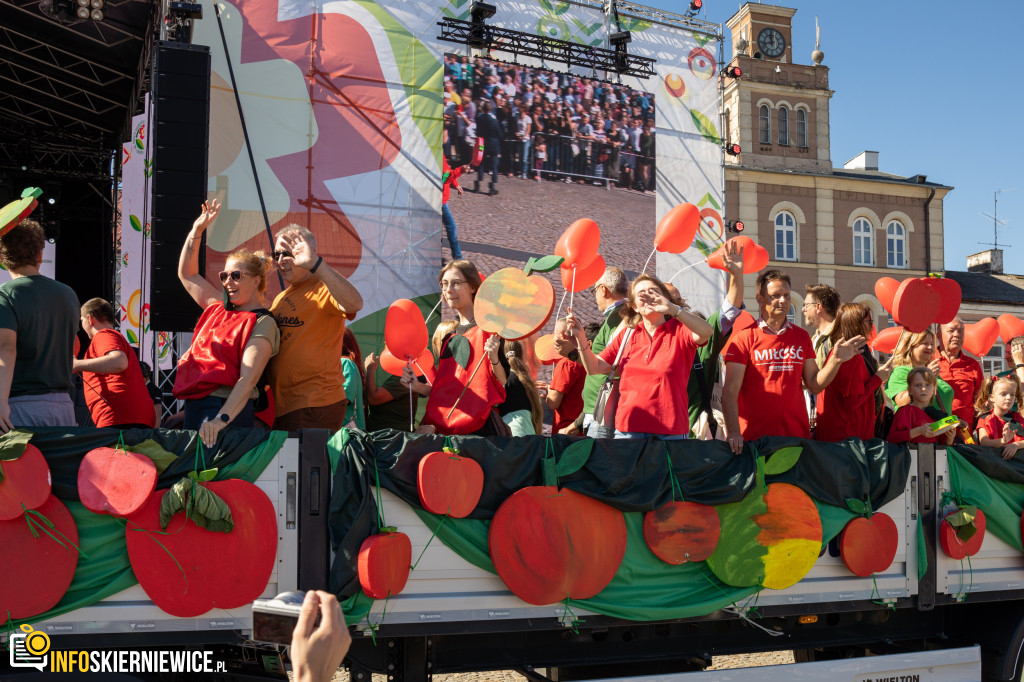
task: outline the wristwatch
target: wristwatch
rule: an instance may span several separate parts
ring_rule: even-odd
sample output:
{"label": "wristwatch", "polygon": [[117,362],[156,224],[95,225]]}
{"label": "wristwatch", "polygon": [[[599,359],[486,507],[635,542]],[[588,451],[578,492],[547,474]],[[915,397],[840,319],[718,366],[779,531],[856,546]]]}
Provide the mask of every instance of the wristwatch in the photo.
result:
{"label": "wristwatch", "polygon": [[225,413],[220,413],[222,414],[218,414],[216,418],[226,425],[227,424],[231,421],[231,418]]}

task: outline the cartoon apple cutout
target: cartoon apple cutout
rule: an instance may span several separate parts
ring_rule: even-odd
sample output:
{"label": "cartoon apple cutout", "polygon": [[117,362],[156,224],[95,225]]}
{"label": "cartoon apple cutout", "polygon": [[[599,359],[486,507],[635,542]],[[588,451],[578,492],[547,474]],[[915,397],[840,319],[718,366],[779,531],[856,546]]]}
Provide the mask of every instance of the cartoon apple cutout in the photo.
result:
{"label": "cartoon apple cutout", "polygon": [[522,488],[505,500],[494,515],[489,529],[488,542],[491,557],[500,578],[513,593],[525,602],[536,605],[552,604],[567,599],[586,599],[599,593],[614,577],[625,554],[627,534],[624,516],[620,511],[594,499],[558,485],[558,476],[567,476],[581,468],[590,456],[594,441],[587,439],[566,447],[556,465],[554,457],[543,459],[543,477],[545,485]]}
{"label": "cartoon apple cutout", "polygon": [[742,501],[716,507],[721,523],[721,535],[718,545],[707,561],[708,567],[725,584],[740,587],[761,585],[773,589],[784,589],[796,583],[808,573],[818,558],[823,538],[820,517],[813,501],[800,487],[785,483],[765,484],[765,475],[778,475],[790,469],[800,457],[801,447],[778,449],[765,463],[763,457],[758,458],[764,465],[757,468],[757,483]]}
{"label": "cartoon apple cutout", "polygon": [[77,480],[79,494],[82,504],[93,512],[126,516],[134,513],[143,505],[155,489],[157,478],[156,467],[151,458],[120,448],[100,447],[87,452],[80,465]]}
{"label": "cartoon apple cutout", "polygon": [[706,560],[715,549],[719,540],[721,525],[718,514],[714,507],[688,501],[672,501],[659,508],[644,515],[643,533],[646,544],[657,557],[666,563],[675,565]]}
{"label": "cartoon apple cutout", "polygon": [[470,458],[460,457],[457,450],[446,446],[443,451],[428,453],[419,461],[417,479],[417,488],[422,506],[431,513],[450,516],[454,518],[463,518],[469,515],[477,505],[483,489],[484,477],[483,470],[477,462]]}
{"label": "cartoon apple cutout", "polygon": [[890,567],[898,549],[898,532],[895,522],[885,513],[872,513],[869,500],[847,499],[847,506],[856,513],[865,514],[849,521],[840,534],[839,543],[841,559],[851,572],[862,577],[868,577],[875,573],[882,573]]}
{"label": "cartoon apple cutout", "polygon": [[5,563],[3,580],[0,580],[0,624],[5,623],[9,617],[14,620],[30,618],[53,608],[65,594],[72,581],[79,557],[77,528],[71,514],[60,500],[51,494],[36,510],[23,511],[18,517],[0,521],[0,545],[8,559]]}
{"label": "cartoon apple cutout", "polygon": [[51,495],[51,476],[49,466],[41,452],[27,441],[33,434],[11,431],[4,437],[4,446],[0,451],[0,521],[20,518],[26,509],[38,509]]}
{"label": "cartoon apple cutout", "polygon": [[404,589],[408,579],[411,563],[411,543],[407,535],[399,532],[393,527],[382,527],[380,533],[366,538],[360,548],[357,561],[358,575],[360,583],[365,593],[373,599],[384,599],[399,593]]}
{"label": "cartoon apple cutout", "polygon": [[252,483],[235,479],[208,482],[185,478],[169,490],[158,490],[151,494],[142,508],[129,518],[126,530],[128,554],[134,572],[145,592],[162,611],[178,617],[195,617],[216,608],[227,609],[244,606],[261,596],[269,581],[275,564],[277,536],[276,514],[272,502],[263,491]]}
{"label": "cartoon apple cutout", "polygon": [[478,326],[484,331],[496,334],[507,340],[518,340],[530,336],[545,325],[553,312],[555,299],[553,288],[547,278],[526,273],[518,268],[503,268],[490,276],[479,286],[474,303],[474,313]]}
{"label": "cartoon apple cutout", "polygon": [[955,560],[961,560],[968,556],[973,556],[979,552],[984,540],[986,525],[986,518],[983,510],[971,505],[961,505],[958,510],[946,516],[942,521],[940,527],[940,543],[945,554]]}

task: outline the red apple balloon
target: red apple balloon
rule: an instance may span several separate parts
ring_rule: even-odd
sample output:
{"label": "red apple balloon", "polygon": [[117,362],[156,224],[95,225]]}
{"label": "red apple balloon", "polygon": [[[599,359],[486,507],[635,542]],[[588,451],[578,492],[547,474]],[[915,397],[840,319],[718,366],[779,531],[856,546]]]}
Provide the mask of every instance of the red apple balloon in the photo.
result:
{"label": "red apple balloon", "polygon": [[596,222],[588,218],[583,218],[574,222],[561,236],[557,242],[553,253],[564,258],[562,266],[567,267],[575,265],[579,268],[584,268],[590,265],[597,256],[600,240],[600,230]]}
{"label": "red apple balloon", "polygon": [[597,283],[603,275],[606,269],[606,262],[602,256],[598,255],[589,265],[584,268],[567,268],[563,265],[560,269],[561,279],[565,290],[573,292],[579,292],[587,289]]}
{"label": "red apple balloon", "polygon": [[909,278],[901,282],[893,301],[892,314],[896,321],[910,331],[916,333],[922,332],[935,322],[941,306],[939,294],[931,287],[926,278]]}
{"label": "red apple balloon", "polygon": [[902,327],[888,327],[877,333],[871,343],[872,349],[882,353],[891,354],[893,353],[901,335],[904,331]]}
{"label": "red apple balloon", "polygon": [[960,307],[962,294],[960,286],[956,281],[946,278],[927,277],[926,280],[939,295],[940,299],[940,309],[936,318],[937,324],[947,324],[957,316]]}

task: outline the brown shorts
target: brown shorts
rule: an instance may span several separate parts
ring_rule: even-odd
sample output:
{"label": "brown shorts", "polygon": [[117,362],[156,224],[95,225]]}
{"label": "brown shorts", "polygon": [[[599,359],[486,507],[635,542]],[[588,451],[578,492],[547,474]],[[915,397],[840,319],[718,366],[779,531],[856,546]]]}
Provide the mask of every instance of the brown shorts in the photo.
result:
{"label": "brown shorts", "polygon": [[339,430],[343,425],[348,402],[347,398],[333,404],[324,406],[301,408],[276,417],[274,423],[274,430],[295,431],[305,428],[326,428],[333,432]]}

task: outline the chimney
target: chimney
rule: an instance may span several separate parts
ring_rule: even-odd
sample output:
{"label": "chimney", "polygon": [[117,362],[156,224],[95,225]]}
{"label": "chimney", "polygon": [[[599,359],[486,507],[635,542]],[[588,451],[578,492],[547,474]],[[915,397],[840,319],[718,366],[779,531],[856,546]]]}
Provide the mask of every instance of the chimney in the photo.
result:
{"label": "chimney", "polygon": [[969,272],[977,272],[993,274],[1003,274],[1003,251],[1000,249],[991,249],[967,256],[967,264]]}
{"label": "chimney", "polygon": [[878,162],[879,152],[875,151],[863,151],[855,157],[851,159],[844,164],[844,169],[851,170],[862,170],[877,171],[879,168]]}

